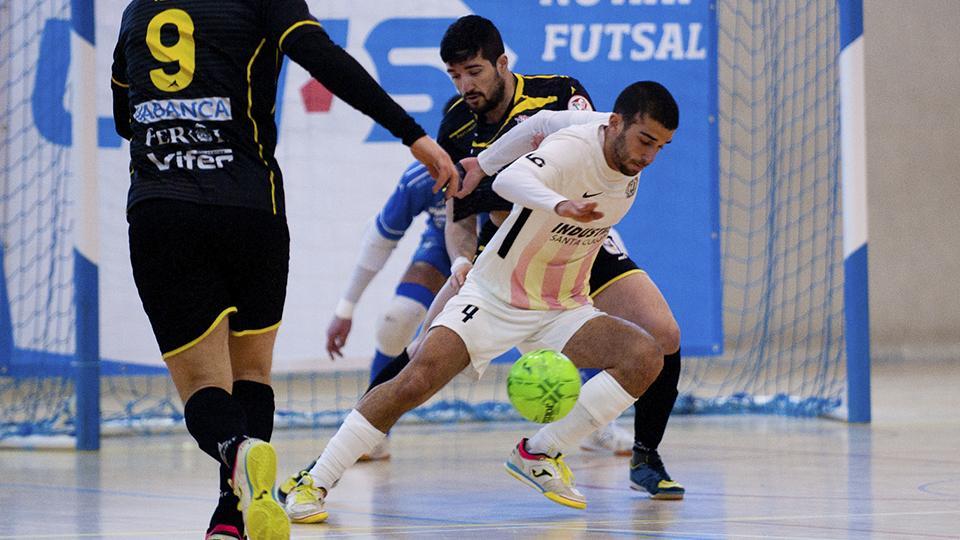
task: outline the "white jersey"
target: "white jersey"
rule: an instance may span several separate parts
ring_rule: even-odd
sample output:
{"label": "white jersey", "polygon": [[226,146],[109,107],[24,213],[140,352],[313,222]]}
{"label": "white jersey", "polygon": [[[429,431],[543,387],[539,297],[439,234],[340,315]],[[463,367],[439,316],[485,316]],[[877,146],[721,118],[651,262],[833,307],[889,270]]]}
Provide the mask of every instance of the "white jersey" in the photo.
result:
{"label": "white jersey", "polygon": [[[547,202],[534,209],[515,204],[510,214],[478,259],[467,279],[494,297],[517,308],[536,310],[564,310],[590,304],[589,289],[590,270],[610,228],[621,220],[632,204],[637,190],[639,176],[628,176],[610,168],[605,161],[602,149],[606,120],[561,129],[546,138],[538,149],[518,159],[500,173],[494,187],[505,199],[518,201],[497,187],[516,186],[519,180],[527,181],[532,177],[555,194],[552,201],[546,191],[536,195]],[[551,209],[563,199],[595,201],[604,218],[587,223],[581,223],[558,215]]]}

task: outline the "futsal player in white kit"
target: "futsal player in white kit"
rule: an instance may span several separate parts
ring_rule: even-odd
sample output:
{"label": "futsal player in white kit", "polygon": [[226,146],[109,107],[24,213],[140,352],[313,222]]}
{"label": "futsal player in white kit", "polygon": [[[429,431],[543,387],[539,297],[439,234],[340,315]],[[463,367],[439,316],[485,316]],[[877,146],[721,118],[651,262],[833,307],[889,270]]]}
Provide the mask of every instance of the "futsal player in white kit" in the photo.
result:
{"label": "futsal player in white kit", "polygon": [[[425,340],[400,374],[367,393],[352,410],[309,472],[286,499],[286,509],[293,522],[320,522],[327,518],[323,500],[347,468],[377,444],[403,414],[426,401],[466,367],[479,378],[492,359],[514,347],[540,347],[563,351],[578,367],[604,370],[583,385],[577,404],[567,416],[520,440],[506,463],[508,472],[555,502],[578,509],[586,508],[586,498],[576,489],[573,475],[563,460],[563,452],[576,447],[581,439],[620,416],[648,387],[661,370],[664,354],[652,336],[635,324],[600,312],[591,303],[588,284],[590,269],[610,227],[620,221],[634,201],[640,173],[671,140],[680,120],[677,105],[669,91],[657,82],[641,81],[626,87],[617,98],[612,114],[596,114],[589,122],[560,130],[546,138],[537,150],[522,156],[498,175],[493,190],[515,204],[509,216],[477,260],[463,287],[434,321]],[[505,140],[495,143],[480,156],[517,151]],[[518,155],[488,160],[507,162]],[[532,137],[535,127],[532,121],[526,137]],[[527,121],[511,131],[526,129]],[[515,141],[524,136],[522,132],[510,139]]]}

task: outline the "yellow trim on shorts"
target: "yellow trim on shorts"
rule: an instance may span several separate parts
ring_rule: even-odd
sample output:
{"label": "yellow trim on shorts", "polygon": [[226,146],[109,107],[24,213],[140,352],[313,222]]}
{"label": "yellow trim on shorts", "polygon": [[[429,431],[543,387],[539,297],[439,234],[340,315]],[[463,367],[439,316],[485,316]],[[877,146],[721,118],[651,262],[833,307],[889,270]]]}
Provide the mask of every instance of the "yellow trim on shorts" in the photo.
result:
{"label": "yellow trim on shorts", "polygon": [[283,33],[278,41],[278,48],[282,51],[282,44],[284,40],[290,32],[301,26],[306,25],[315,25],[322,28],[322,26],[319,22],[312,20],[304,20],[293,24],[286,30]]}
{"label": "yellow trim on shorts", "polygon": [[169,352],[161,354],[164,360],[183,352],[191,348],[196,345],[205,338],[230,314],[238,311],[237,307],[231,306],[222,311],[208,328],[208,329],[197,338],[182,346]]}
{"label": "yellow trim on shorts", "polygon": [[616,282],[625,278],[631,275],[639,273],[647,273],[643,270],[638,268],[639,269],[632,269],[616,276],[594,291],[591,291],[590,295],[591,299],[596,298],[597,295]]}
{"label": "yellow trim on shorts", "polygon": [[264,334],[277,329],[281,324],[282,321],[278,321],[277,323],[268,327],[260,329],[255,329],[239,331],[230,331],[231,336],[236,337],[240,337],[252,335],[257,335]]}
{"label": "yellow trim on shorts", "polygon": [[129,88],[130,86],[131,85],[127,84],[121,82],[112,76],[111,77],[111,81],[116,85],[123,88]]}

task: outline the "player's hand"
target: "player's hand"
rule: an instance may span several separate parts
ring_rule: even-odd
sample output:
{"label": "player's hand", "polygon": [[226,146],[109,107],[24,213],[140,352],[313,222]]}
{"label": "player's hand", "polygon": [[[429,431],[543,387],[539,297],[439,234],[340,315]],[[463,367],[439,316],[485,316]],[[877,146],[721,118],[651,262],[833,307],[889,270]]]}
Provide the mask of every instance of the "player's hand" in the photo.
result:
{"label": "player's hand", "polygon": [[459,187],[453,195],[457,198],[461,199],[473,192],[486,175],[479,165],[477,157],[469,157],[461,160],[459,164],[466,173],[460,180]]}
{"label": "player's hand", "polygon": [[331,359],[334,360],[338,357],[343,357],[342,351],[352,327],[352,319],[344,319],[334,316],[327,330],[327,338],[326,349]]}
{"label": "player's hand", "polygon": [[455,292],[459,292],[460,289],[466,281],[467,275],[474,265],[470,260],[465,257],[458,257],[451,267],[451,273],[450,282],[454,288]]}
{"label": "player's hand", "polygon": [[458,178],[458,173],[449,155],[431,138],[425,135],[416,140],[410,147],[411,152],[416,159],[427,167],[429,173],[435,180],[432,192],[437,193],[451,182]]}
{"label": "player's hand", "polygon": [[555,206],[555,211],[559,216],[570,218],[576,221],[584,223],[600,219],[605,216],[602,212],[596,211],[597,202],[576,201],[566,200]]}

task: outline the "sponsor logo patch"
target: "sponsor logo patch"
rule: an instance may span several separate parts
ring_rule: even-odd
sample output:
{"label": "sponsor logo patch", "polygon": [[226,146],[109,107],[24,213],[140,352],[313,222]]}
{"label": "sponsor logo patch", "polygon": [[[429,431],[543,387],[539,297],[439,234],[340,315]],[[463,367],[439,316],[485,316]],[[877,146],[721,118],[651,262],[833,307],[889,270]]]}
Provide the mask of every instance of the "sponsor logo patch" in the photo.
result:
{"label": "sponsor logo patch", "polygon": [[167,171],[171,168],[193,170],[206,170],[221,169],[228,163],[233,161],[233,154],[231,149],[213,149],[211,150],[196,150],[178,151],[159,156],[152,152],[147,154],[147,158],[161,171]]}
{"label": "sponsor logo patch", "polygon": [[232,120],[230,99],[225,97],[209,97],[205,98],[157,100],[148,101],[135,105],[133,119],[142,124],[147,124],[170,120],[217,121],[227,121]]}
{"label": "sponsor logo patch", "polygon": [[145,139],[145,144],[149,147],[170,144],[179,144],[186,145],[212,143],[224,143],[223,138],[221,137],[219,129],[211,129],[200,123],[196,123],[193,127],[186,127],[178,126],[167,128],[148,128]]}

